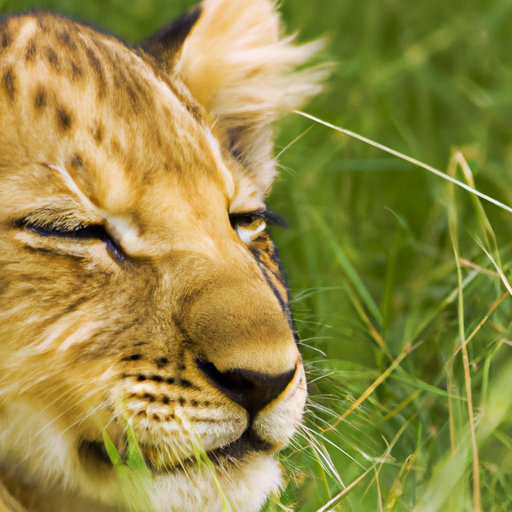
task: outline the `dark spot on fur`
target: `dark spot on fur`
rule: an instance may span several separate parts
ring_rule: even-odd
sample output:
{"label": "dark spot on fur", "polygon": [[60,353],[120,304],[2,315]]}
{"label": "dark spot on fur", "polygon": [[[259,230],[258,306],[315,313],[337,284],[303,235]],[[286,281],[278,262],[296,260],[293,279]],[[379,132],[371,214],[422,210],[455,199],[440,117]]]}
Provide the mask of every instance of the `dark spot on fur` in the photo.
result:
{"label": "dark spot on fur", "polygon": [[28,62],[32,62],[35,60],[37,52],[36,48],[36,44],[33,38],[28,41],[25,54],[25,60]]}
{"label": "dark spot on fur", "polygon": [[146,380],[146,377],[143,375],[138,375],[137,377],[137,381],[141,382]]}
{"label": "dark spot on fur", "polygon": [[80,79],[83,75],[83,72],[80,66],[79,66],[73,62],[71,64],[72,79],[76,81],[76,80]]}
{"label": "dark spot on fur", "polygon": [[190,406],[197,407],[199,404],[200,403],[196,400],[191,400],[190,404],[192,405]]}
{"label": "dark spot on fur", "polygon": [[185,379],[182,379],[180,382],[181,386],[186,388],[190,388],[193,387],[192,383],[189,381]]}
{"label": "dark spot on fur", "polygon": [[117,154],[117,155],[121,153],[121,146],[120,142],[118,138],[114,136],[113,135],[110,142],[111,148],[111,150],[113,154]]}
{"label": "dark spot on fur", "polygon": [[163,145],[162,140],[160,134],[160,132],[156,126],[154,130],[153,131],[154,137],[155,143],[156,141],[157,146],[161,148]]}
{"label": "dark spot on fur", "polygon": [[3,30],[0,34],[0,50],[4,50],[9,47],[12,42],[12,37],[10,33],[6,30]]}
{"label": "dark spot on fur", "polygon": [[88,297],[83,297],[79,299],[72,304],[67,306],[64,311],[67,313],[69,313],[77,309],[78,307],[88,301]]}
{"label": "dark spot on fur", "polygon": [[187,111],[191,114],[194,118],[195,119],[199,121],[201,120],[201,116],[199,108],[195,105],[191,103],[187,103],[186,106]]}
{"label": "dark spot on fur", "polygon": [[44,34],[45,33],[48,31],[48,26],[45,19],[43,17],[39,17],[38,20],[39,27],[40,27]]}
{"label": "dark spot on fur", "polygon": [[47,105],[47,97],[45,89],[41,87],[37,89],[34,99],[34,107],[39,110]]}
{"label": "dark spot on fur", "polygon": [[133,86],[136,90],[138,97],[137,103],[140,104],[142,100],[149,106],[154,103],[154,99],[150,91],[150,90],[144,82],[131,77]]}
{"label": "dark spot on fur", "polygon": [[165,367],[169,362],[168,358],[164,357],[163,357],[156,359],[156,361],[155,361],[158,367],[161,368]]}
{"label": "dark spot on fur", "polygon": [[58,123],[61,129],[65,131],[69,130],[71,126],[72,122],[70,114],[63,108],[58,108],[57,111]]}
{"label": "dark spot on fur", "polygon": [[[79,154],[75,154],[71,160],[71,166],[74,168],[79,168],[83,167],[83,161],[80,155]],[[139,359],[143,356],[137,355],[138,359]],[[132,359],[136,356],[131,356],[132,360],[136,360],[137,359]]]}
{"label": "dark spot on fur", "polygon": [[175,383],[175,379],[173,378],[168,378],[164,381],[168,384],[171,385]]}
{"label": "dark spot on fur", "polygon": [[118,71],[119,70],[114,69],[112,72],[112,76],[113,84],[115,89],[119,89],[121,88],[122,80]]}
{"label": "dark spot on fur", "polygon": [[146,94],[146,89],[141,82],[134,77],[132,75],[132,84],[139,94],[144,95]]}
{"label": "dark spot on fur", "polygon": [[204,401],[203,404],[205,407],[209,407],[211,405],[209,401]]}
{"label": "dark spot on fur", "polygon": [[121,359],[121,361],[136,361],[142,359],[142,355],[140,354],[135,354],[128,356]]}
{"label": "dark spot on fur", "polygon": [[150,402],[154,402],[155,401],[155,397],[154,395],[149,393],[145,393],[142,397]]}
{"label": "dark spot on fur", "polygon": [[98,145],[102,143],[104,136],[104,130],[103,126],[101,122],[98,122],[94,128],[92,130],[92,134],[95,141]]}
{"label": "dark spot on fur", "polygon": [[48,61],[53,68],[57,71],[61,70],[60,69],[60,66],[59,59],[57,54],[53,48],[48,47],[50,48],[46,48],[46,54]]}
{"label": "dark spot on fur", "polygon": [[140,410],[137,414],[137,416],[146,416],[146,412],[142,410],[141,412]]}
{"label": "dark spot on fur", "polygon": [[153,381],[158,382],[163,382],[164,380],[164,378],[160,376],[156,375],[153,375],[149,378]]}
{"label": "dark spot on fur", "polygon": [[167,396],[163,396],[162,398],[162,402],[167,405],[168,404],[170,403],[170,398]]}
{"label": "dark spot on fur", "polygon": [[178,403],[183,406],[184,404],[185,406],[186,400],[186,399],[182,397],[181,396],[178,400]]}
{"label": "dark spot on fur", "polygon": [[124,84],[124,89],[132,105],[132,108],[137,109],[138,105],[137,97],[133,89],[129,84]]}
{"label": "dark spot on fur", "polygon": [[76,45],[68,31],[61,31],[63,32],[58,32],[56,35],[57,39],[60,43],[68,48],[72,51],[76,51]]}
{"label": "dark spot on fur", "polygon": [[3,80],[3,85],[6,92],[10,100],[13,100],[16,93],[16,75],[12,67],[4,71]]}
{"label": "dark spot on fur", "polygon": [[160,421],[160,417],[156,414],[152,414],[154,415],[152,417],[153,421],[158,422]]}
{"label": "dark spot on fur", "polygon": [[97,79],[97,86],[98,96],[101,98],[105,96],[106,91],[107,83],[103,69],[100,60],[94,51],[89,47],[85,46],[85,50],[87,58],[90,64],[93,69]]}
{"label": "dark spot on fur", "polygon": [[123,69],[119,67],[114,65],[112,68],[112,75],[113,83],[115,88],[121,90],[127,80],[127,78],[124,74],[124,70]]}

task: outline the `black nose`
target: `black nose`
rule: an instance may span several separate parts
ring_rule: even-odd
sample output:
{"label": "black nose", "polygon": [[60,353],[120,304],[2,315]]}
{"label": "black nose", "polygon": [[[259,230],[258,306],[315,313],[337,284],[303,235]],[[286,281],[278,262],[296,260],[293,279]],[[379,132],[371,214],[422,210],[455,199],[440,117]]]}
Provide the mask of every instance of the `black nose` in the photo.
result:
{"label": "black nose", "polygon": [[220,372],[213,363],[205,362],[198,359],[197,363],[199,367],[213,385],[228,396],[232,400],[244,407],[249,413],[252,418],[261,410],[281,394],[292,379],[295,373],[295,369],[285,373],[277,375],[267,375],[246,370],[240,369],[235,369],[225,372]]}

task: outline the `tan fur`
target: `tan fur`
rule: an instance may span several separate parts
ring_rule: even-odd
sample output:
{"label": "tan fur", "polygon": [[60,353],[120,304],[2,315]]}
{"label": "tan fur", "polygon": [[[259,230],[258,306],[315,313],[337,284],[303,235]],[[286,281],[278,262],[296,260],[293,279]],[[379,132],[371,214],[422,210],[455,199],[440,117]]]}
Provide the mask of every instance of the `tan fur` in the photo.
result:
{"label": "tan fur", "polygon": [[259,192],[267,193],[274,177],[274,163],[271,157],[271,123],[281,113],[291,110],[306,97],[317,94],[320,90],[319,84],[325,75],[324,68],[312,68],[300,73],[291,73],[292,70],[314,54],[321,46],[319,41],[298,47],[291,44],[292,37],[280,39],[280,26],[278,17],[271,2],[256,2],[249,0],[228,3],[222,0],[205,0],[201,23],[196,26],[185,42],[177,61],[176,70],[197,100],[217,118],[222,128],[236,140],[235,146],[244,156],[245,167],[257,181]]}
{"label": "tan fur", "polygon": [[[310,57],[316,46],[294,47],[289,39],[280,40],[277,14],[270,0],[205,0],[201,14],[184,42],[149,43],[142,49],[130,49],[113,37],[53,15],[36,13],[6,19],[0,26],[0,402],[0,506],[10,511],[127,511],[128,504],[113,466],[90,447],[100,447],[105,430],[122,455],[126,449],[126,424],[131,425],[154,476],[150,498],[156,511],[222,511],[221,488],[232,511],[257,512],[282,482],[273,453],[287,444],[300,422],[306,393],[304,372],[293,334],[286,287],[272,242],[264,231],[243,243],[232,224],[239,214],[262,210],[273,175],[270,122],[318,90],[319,71],[293,73],[293,69]],[[97,237],[61,236],[58,232],[100,225],[111,242]],[[195,460],[198,444],[211,456],[215,477]]]}

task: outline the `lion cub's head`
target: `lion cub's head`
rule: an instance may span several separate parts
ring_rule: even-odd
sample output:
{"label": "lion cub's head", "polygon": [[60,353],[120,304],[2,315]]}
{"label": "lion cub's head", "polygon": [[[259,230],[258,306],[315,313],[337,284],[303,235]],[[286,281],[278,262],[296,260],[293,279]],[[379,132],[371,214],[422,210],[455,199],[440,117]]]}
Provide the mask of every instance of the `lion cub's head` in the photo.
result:
{"label": "lion cub's head", "polygon": [[[297,47],[279,37],[279,21],[270,0],[207,0],[199,7],[138,48],[129,48],[117,39],[53,15],[38,13],[6,18],[0,27],[0,477],[9,492],[29,510],[110,510],[127,510],[116,472],[102,444],[105,431],[124,457],[127,428],[132,429],[153,477],[152,503],[156,511],[220,511],[226,502],[233,511],[256,512],[280,485],[280,471],[272,454],[288,443],[301,419],[306,393],[304,372],[295,341],[286,285],[278,258],[264,225],[280,219],[265,209],[264,199],[274,178],[271,121],[317,91],[317,72],[292,72],[316,50],[316,45]],[[210,470],[199,463],[197,453],[205,450],[212,462]]]}

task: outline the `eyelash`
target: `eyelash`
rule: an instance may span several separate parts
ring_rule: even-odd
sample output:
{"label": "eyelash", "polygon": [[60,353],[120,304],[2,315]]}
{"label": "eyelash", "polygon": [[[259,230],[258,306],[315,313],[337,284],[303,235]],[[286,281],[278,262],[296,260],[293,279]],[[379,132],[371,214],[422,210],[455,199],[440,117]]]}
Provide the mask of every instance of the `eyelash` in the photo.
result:
{"label": "eyelash", "polygon": [[121,249],[108,233],[102,225],[71,225],[53,224],[39,225],[34,222],[21,220],[14,223],[16,226],[25,228],[34,232],[41,236],[48,237],[79,239],[94,239],[102,241],[118,260],[122,261],[126,260]]}

